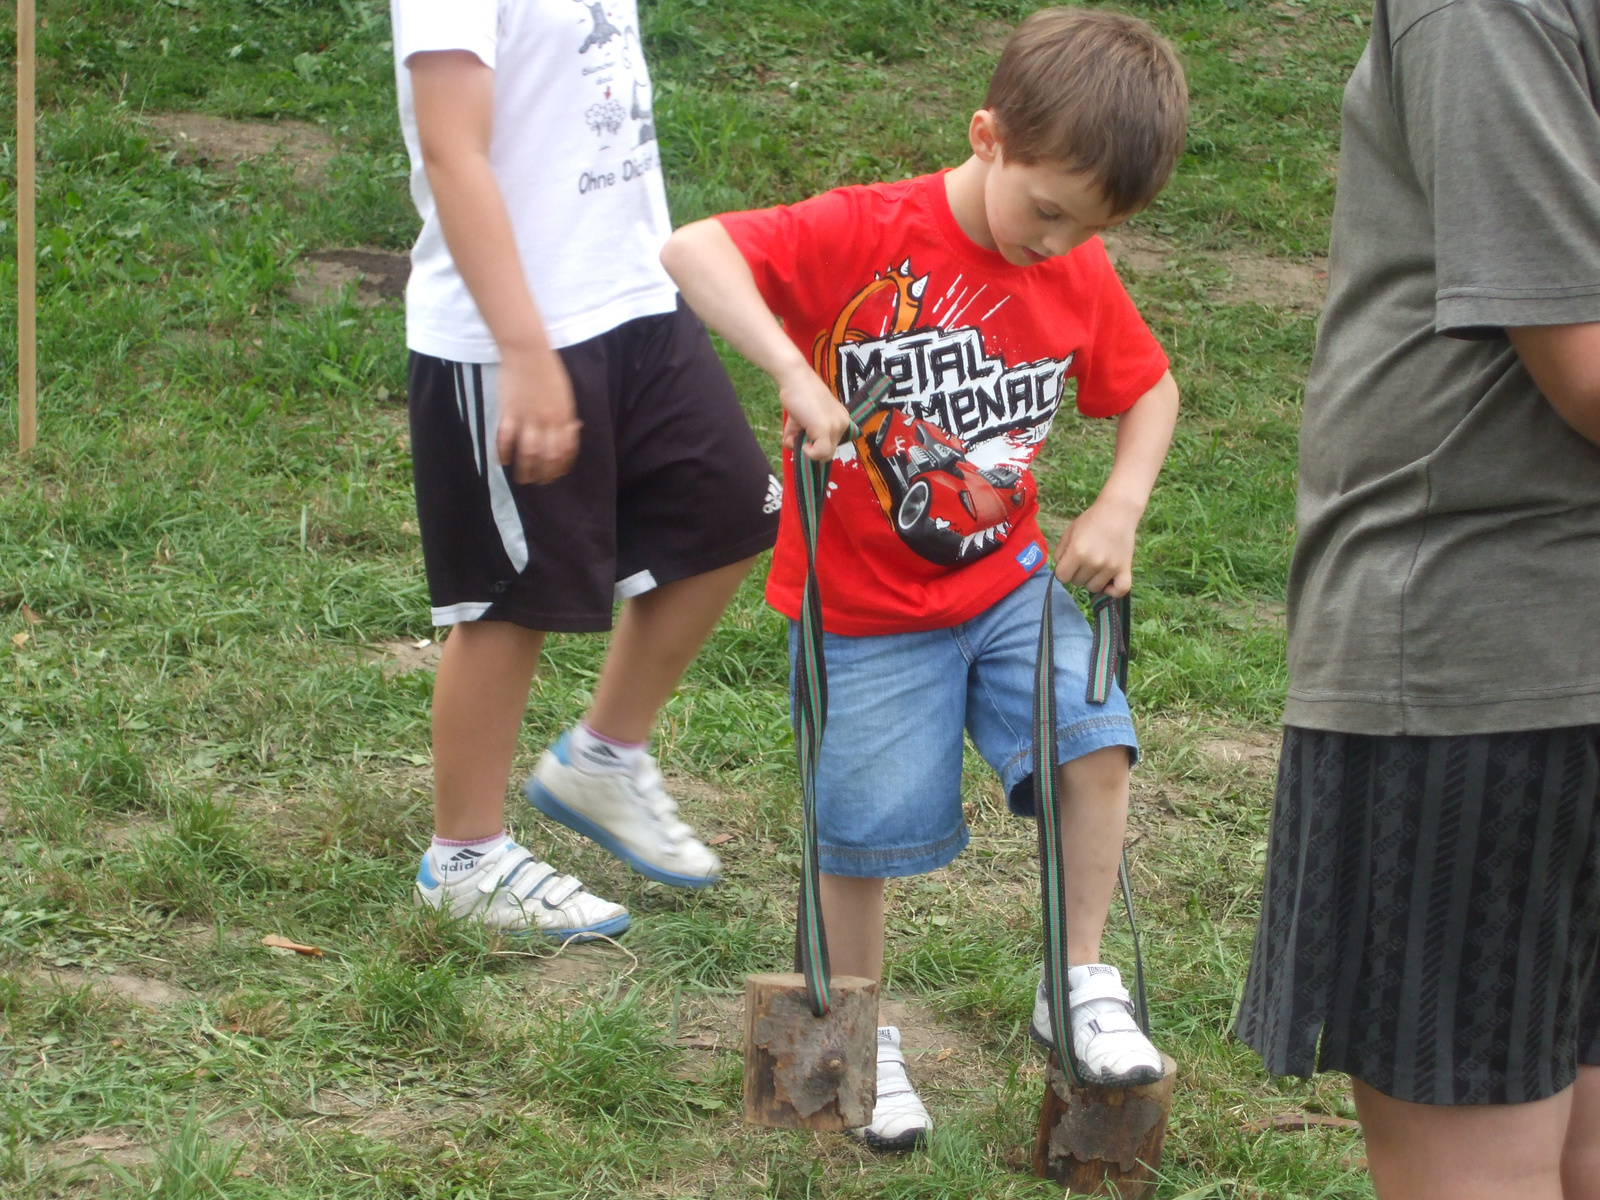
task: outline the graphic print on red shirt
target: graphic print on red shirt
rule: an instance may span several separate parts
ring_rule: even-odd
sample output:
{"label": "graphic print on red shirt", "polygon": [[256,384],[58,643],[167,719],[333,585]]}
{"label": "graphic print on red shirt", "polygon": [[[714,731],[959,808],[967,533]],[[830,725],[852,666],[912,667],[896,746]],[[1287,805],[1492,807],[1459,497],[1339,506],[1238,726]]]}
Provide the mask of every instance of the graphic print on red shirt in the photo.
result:
{"label": "graphic print on red shirt", "polygon": [[[948,209],[942,173],[900,183],[839,189],[796,205],[721,216],[768,305],[841,400],[880,370],[892,383],[883,408],[864,421],[861,436],[837,454],[820,530],[818,564],[825,628],[832,633],[863,636],[947,627],[968,620],[1021,584],[1046,557],[1030,465],[1060,408],[1069,375],[1077,382],[1077,408],[1090,417],[1123,412],[1162,377],[1168,361],[1125,293],[1098,239],[1032,267],[1017,267],[969,240]],[[805,553],[792,506],[785,504],[767,590],[768,601],[791,618],[798,615]]]}

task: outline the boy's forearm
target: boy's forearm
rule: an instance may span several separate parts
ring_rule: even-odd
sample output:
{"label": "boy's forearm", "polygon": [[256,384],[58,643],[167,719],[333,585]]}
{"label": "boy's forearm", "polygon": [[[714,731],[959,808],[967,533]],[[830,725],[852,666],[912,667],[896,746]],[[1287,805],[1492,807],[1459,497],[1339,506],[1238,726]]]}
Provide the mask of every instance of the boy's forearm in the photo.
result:
{"label": "boy's forearm", "polygon": [[1101,501],[1113,501],[1142,516],[1171,444],[1179,409],[1179,392],[1173,376],[1169,372],[1119,417],[1113,467],[1100,495]]}
{"label": "boy's forearm", "polygon": [[787,335],[760,292],[748,264],[721,222],[713,218],[687,225],[675,232],[663,249],[660,259],[692,309],[715,331],[746,358],[776,378],[797,370],[810,371],[809,363]]}
{"label": "boy's forearm", "polygon": [[441,226],[451,257],[502,354],[549,349],[541,315],[527,285],[509,216],[486,156],[476,161],[460,160],[428,166],[429,180],[438,209]]}
{"label": "boy's forearm", "polygon": [[767,304],[744,257],[720,221],[711,218],[679,229],[663,249],[660,259],[689,304],[709,327],[719,333],[740,353],[774,377],[786,416],[785,445],[794,446],[802,429],[806,437],[805,454],[815,460],[828,460],[853,428],[848,412],[814,371],[805,355],[794,345]]}
{"label": "boy's forearm", "polygon": [[503,356],[523,351],[543,351],[549,349],[543,323],[525,277],[508,210],[488,157],[493,121],[493,72],[474,56],[463,52],[414,55],[411,72],[423,161],[450,255]]}

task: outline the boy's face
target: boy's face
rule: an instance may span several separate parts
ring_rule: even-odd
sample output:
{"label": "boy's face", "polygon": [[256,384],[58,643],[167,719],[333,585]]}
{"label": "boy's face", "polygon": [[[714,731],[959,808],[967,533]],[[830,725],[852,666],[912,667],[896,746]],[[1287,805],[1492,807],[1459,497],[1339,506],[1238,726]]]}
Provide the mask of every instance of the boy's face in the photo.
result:
{"label": "boy's face", "polygon": [[970,134],[975,154],[988,165],[984,188],[984,206],[990,234],[999,253],[1010,263],[1024,267],[1067,253],[1096,235],[1121,224],[1132,214],[1113,212],[1094,177],[1051,164],[1024,164],[1007,161],[988,110],[980,110],[974,117]]}

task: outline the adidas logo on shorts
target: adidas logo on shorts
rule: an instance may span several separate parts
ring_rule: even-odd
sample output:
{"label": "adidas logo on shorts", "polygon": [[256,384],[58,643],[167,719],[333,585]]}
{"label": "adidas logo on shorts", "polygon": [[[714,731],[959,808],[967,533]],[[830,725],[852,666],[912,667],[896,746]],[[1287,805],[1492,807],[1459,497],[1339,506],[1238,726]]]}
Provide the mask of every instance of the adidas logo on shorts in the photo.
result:
{"label": "adidas logo on shorts", "polygon": [[771,514],[779,511],[782,505],[783,489],[780,480],[774,475],[769,475],[769,479],[766,498],[762,510],[764,514]]}

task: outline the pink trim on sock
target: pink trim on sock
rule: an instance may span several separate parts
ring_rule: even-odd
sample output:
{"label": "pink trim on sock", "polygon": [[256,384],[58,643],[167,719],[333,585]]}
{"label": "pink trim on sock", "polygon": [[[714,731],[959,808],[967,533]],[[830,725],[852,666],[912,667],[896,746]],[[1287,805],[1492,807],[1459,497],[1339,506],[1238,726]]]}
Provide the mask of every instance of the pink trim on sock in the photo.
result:
{"label": "pink trim on sock", "polygon": [[498,833],[486,838],[470,840],[456,840],[444,839],[435,835],[432,840],[432,845],[440,847],[453,848],[472,848],[489,845],[507,837],[507,830],[503,829]]}
{"label": "pink trim on sock", "polygon": [[579,726],[590,736],[597,740],[616,747],[626,749],[643,749],[648,745],[648,741],[633,742],[623,741],[600,733],[596,731],[584,721],[579,721]]}

